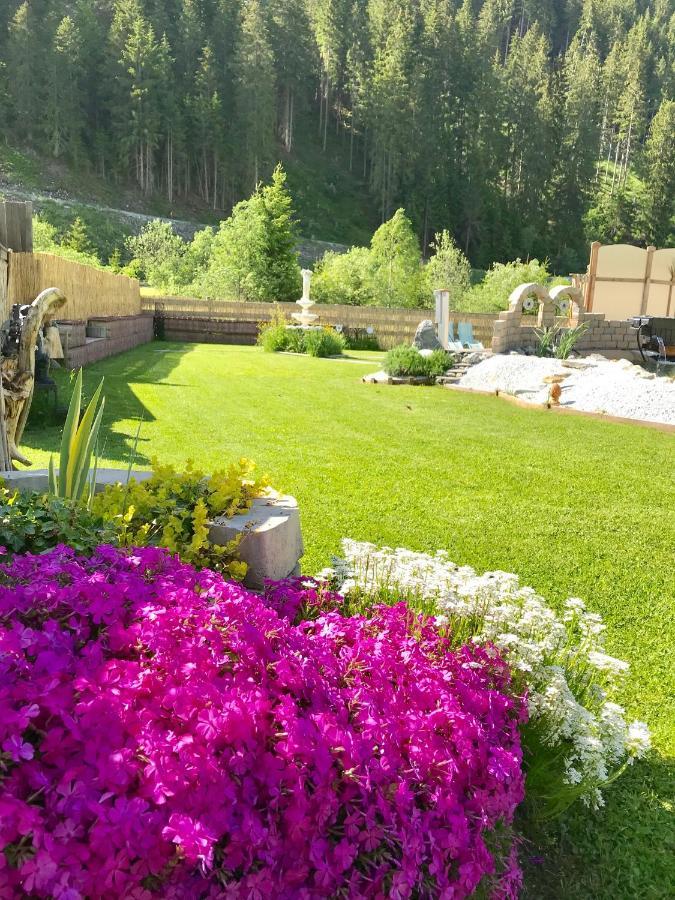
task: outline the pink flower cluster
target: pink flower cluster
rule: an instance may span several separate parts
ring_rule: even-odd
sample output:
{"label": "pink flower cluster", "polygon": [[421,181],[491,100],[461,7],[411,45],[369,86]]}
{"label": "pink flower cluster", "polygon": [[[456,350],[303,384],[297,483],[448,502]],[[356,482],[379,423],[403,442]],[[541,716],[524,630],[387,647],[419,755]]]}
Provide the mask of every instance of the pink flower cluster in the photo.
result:
{"label": "pink flower cluster", "polygon": [[52,898],[282,898],[456,898],[466,896],[499,865],[485,845],[509,825],[524,792],[518,727],[523,703],[509,695],[509,670],[492,648],[451,651],[436,630],[416,618],[403,606],[379,610],[372,618],[346,618],[334,611],[295,625],[278,615],[270,602],[206,570],[198,572],[155,547],[130,552],[101,547],[90,560],[59,547],[42,557],[16,557],[0,574],[0,897]]}

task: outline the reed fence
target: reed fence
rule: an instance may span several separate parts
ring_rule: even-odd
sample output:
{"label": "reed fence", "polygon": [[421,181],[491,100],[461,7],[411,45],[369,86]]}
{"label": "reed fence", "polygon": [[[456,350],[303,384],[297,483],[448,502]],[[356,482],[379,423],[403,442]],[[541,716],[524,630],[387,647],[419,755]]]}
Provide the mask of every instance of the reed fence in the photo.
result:
{"label": "reed fence", "polygon": [[[258,325],[271,319],[277,306],[290,322],[292,313],[300,311],[296,304],[286,302],[275,304],[268,303],[204,300],[187,297],[174,297],[144,296],[141,301],[143,310],[161,315],[164,321],[165,337],[180,340],[198,340],[254,344]],[[366,332],[369,328],[383,350],[398,344],[411,341],[420,322],[425,319],[434,319],[434,309],[410,309],[317,304],[312,310],[319,315],[318,324],[340,325],[351,332]],[[497,315],[492,314],[450,312],[455,322],[469,322],[473,325],[475,337],[487,347],[491,345],[493,325]]]}
{"label": "reed fence", "polygon": [[12,303],[31,303],[44,288],[57,287],[67,296],[67,302],[62,311],[61,318],[72,321],[87,320],[93,317],[132,316],[141,314],[140,284],[137,280],[74,262],[51,254],[14,252],[8,254],[8,275],[4,314],[3,318],[8,317]]}

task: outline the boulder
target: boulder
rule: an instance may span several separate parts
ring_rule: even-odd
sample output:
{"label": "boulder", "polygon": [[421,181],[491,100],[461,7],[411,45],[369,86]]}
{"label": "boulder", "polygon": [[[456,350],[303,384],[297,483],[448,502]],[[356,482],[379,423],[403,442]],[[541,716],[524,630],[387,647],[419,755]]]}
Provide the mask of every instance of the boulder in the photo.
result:
{"label": "boulder", "polygon": [[413,342],[413,346],[421,350],[433,350],[442,349],[442,345],[438,339],[435,326],[431,320],[423,320],[417,328]]}

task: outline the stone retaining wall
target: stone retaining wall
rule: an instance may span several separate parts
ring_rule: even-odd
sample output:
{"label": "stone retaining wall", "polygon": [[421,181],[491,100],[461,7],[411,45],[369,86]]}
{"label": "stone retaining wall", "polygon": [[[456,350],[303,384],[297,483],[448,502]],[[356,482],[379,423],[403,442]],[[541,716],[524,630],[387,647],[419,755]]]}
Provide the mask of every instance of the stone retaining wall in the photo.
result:
{"label": "stone retaining wall", "polygon": [[147,313],[136,316],[108,317],[92,318],[87,321],[59,323],[59,331],[64,352],[64,360],[66,368],[73,369],[96,362],[154,340],[153,317]]}

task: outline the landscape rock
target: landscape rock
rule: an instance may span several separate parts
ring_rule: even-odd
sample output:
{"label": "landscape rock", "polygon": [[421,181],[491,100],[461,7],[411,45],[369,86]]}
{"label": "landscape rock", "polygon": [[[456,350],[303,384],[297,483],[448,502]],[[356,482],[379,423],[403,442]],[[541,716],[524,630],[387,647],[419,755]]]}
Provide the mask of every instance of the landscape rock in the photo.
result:
{"label": "landscape rock", "polygon": [[442,349],[442,345],[438,339],[435,326],[431,320],[423,320],[417,328],[413,342],[414,346],[421,350],[433,350]]}
{"label": "landscape rock", "polygon": [[649,373],[625,360],[611,361],[598,355],[579,361],[497,354],[477,365],[470,368],[458,383],[461,387],[484,391],[489,390],[512,395],[532,403],[545,405],[550,401],[551,385],[563,377],[559,399],[562,407],[620,417],[675,425],[675,380],[667,377],[649,377]]}

